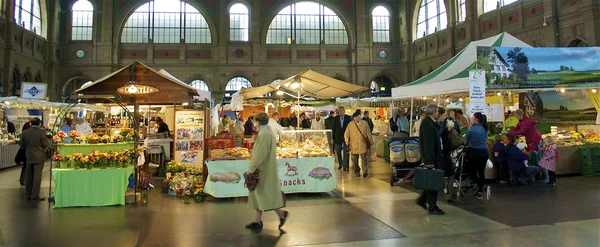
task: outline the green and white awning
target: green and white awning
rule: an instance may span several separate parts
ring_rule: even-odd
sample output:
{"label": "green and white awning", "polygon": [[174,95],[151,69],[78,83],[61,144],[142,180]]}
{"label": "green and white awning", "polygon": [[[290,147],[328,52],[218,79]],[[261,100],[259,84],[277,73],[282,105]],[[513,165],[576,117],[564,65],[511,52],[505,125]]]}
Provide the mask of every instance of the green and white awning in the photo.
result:
{"label": "green and white awning", "polygon": [[477,46],[522,47],[531,47],[531,46],[507,33],[504,32],[493,37],[471,42],[455,56],[438,68],[425,76],[410,83],[402,86],[397,87],[392,89],[392,98],[397,99],[415,97],[432,96],[462,92],[468,92],[469,88],[468,75],[468,70],[474,67],[477,59]]}

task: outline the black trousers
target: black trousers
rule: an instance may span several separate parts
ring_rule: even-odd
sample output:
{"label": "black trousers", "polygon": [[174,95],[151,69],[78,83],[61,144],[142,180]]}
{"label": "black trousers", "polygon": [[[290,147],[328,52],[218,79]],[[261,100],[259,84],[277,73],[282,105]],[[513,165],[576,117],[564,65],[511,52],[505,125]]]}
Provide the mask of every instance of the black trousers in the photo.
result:
{"label": "black trousers", "polygon": [[555,171],[552,171],[548,170],[549,175],[549,179],[550,183],[555,183],[556,181],[556,175]]}
{"label": "black trousers", "polygon": [[25,185],[25,180],[26,170],[26,166],[28,165],[24,164],[22,166],[20,177],[20,185],[23,186]]}
{"label": "black trousers", "polygon": [[469,164],[468,174],[470,178],[474,180],[475,183],[477,183],[479,192],[483,191],[485,176],[485,169],[489,156],[488,149],[469,149],[469,159],[468,166]]}
{"label": "black trousers", "polygon": [[420,203],[424,203],[427,202],[429,211],[433,210],[433,209],[437,208],[438,191],[435,191],[425,190],[420,194],[422,195],[418,198],[418,202]]}

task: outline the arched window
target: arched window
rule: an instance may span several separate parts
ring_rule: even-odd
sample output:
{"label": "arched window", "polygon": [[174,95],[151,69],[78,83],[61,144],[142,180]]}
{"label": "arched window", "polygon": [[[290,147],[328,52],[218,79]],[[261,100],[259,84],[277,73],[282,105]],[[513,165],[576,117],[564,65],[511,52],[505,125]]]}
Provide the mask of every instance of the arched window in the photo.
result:
{"label": "arched window", "polygon": [[189,4],[179,0],[151,0],[151,1],[137,8],[127,21],[122,31],[121,43],[149,43],[151,39],[155,43],[180,43],[183,38],[186,43],[211,43],[211,36],[210,29],[206,20],[202,14],[195,8]]}
{"label": "arched window", "polygon": [[372,17],[373,39],[373,43],[386,43],[390,42],[390,13],[386,7],[380,6],[376,6],[372,11]]}
{"label": "arched window", "polygon": [[375,97],[390,97],[391,95],[391,90],[394,84],[392,80],[388,77],[384,75],[379,75],[374,78],[373,79],[370,86],[371,91],[371,95]]}
{"label": "arched window", "polygon": [[249,11],[247,7],[243,4],[239,3],[232,5],[229,11],[230,17],[230,40],[233,41],[244,41],[244,42],[249,40]]}
{"label": "arched window", "polygon": [[517,1],[518,0],[483,0],[484,13],[486,13],[497,9],[506,5],[508,5]]}
{"label": "arched window", "polygon": [[329,8],[317,3],[309,2],[298,2],[290,5],[281,10],[272,21],[269,27],[266,40],[266,44],[290,44],[294,41],[298,44],[348,44],[348,35],[345,26],[339,17]]}
{"label": "arched window", "polygon": [[418,15],[416,37],[417,39],[432,34],[437,31],[447,28],[447,19],[446,8],[443,0],[422,0]]}
{"label": "arched window", "polygon": [[92,40],[93,17],[93,13],[94,9],[92,4],[86,0],[78,0],[72,7],[72,40],[79,40],[88,41]]}
{"label": "arched window", "polygon": [[199,90],[206,91],[210,91],[208,87],[207,83],[201,80],[195,80],[191,82],[190,85],[191,86]]}
{"label": "arched window", "polygon": [[45,36],[42,31],[41,9],[39,0],[15,0],[15,17],[17,24],[28,30],[32,31],[37,34],[41,36]]}
{"label": "arched window", "polygon": [[227,83],[226,88],[225,90],[228,91],[236,91],[236,92],[243,88],[248,88],[252,87],[252,85],[249,80],[243,77],[234,77]]}
{"label": "arched window", "polygon": [[467,14],[466,9],[466,0],[459,0],[458,17],[458,21],[461,22],[465,21],[466,19]]}

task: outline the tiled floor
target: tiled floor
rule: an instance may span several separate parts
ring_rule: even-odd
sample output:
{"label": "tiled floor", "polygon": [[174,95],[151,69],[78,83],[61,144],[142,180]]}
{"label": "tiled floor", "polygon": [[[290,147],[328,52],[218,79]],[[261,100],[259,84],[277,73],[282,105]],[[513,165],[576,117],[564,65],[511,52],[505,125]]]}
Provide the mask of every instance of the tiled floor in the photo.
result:
{"label": "tiled floor", "polygon": [[[131,205],[116,207],[51,209],[47,203],[25,202],[22,198],[23,190],[18,184],[19,169],[0,170],[0,246],[288,246],[517,246],[600,246],[600,178],[558,177],[558,187],[552,188],[539,184],[528,187],[517,187],[493,185],[494,193],[491,201],[483,201],[467,198],[456,206],[448,205],[441,201],[440,206],[449,214],[445,216],[431,216],[413,203],[418,195],[409,184],[391,187],[385,178],[389,178],[389,167],[381,160],[371,165],[371,177],[364,179],[345,174],[338,175],[338,188],[330,193],[288,196],[288,207],[291,217],[281,232],[277,228],[277,219],[274,213],[266,213],[264,219],[265,229],[259,232],[248,231],[242,226],[252,219],[252,212],[247,209],[245,199],[214,200],[199,204],[183,204],[182,200],[152,191],[148,205]],[[42,194],[48,192],[48,172],[45,172]]]}

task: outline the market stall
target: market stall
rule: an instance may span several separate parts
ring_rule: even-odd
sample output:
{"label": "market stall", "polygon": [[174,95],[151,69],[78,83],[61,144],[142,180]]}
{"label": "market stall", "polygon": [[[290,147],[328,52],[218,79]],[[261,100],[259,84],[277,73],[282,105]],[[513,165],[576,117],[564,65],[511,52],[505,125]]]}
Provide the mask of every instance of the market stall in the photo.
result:
{"label": "market stall", "polygon": [[[278,168],[281,188],[284,193],[311,193],[328,192],[336,188],[335,169],[335,162],[327,140],[331,139],[331,130],[317,131],[302,130],[300,131],[285,131],[280,140],[277,150]],[[211,149],[207,166],[209,173],[204,192],[218,198],[229,197],[248,196],[248,190],[244,187],[243,174],[248,169],[251,150],[244,148]]]}
{"label": "market stall", "polygon": [[[280,183],[284,193],[297,193],[328,192],[336,187],[335,170],[335,163],[329,143],[332,139],[330,130],[290,130],[280,135],[277,153],[279,169]],[[370,89],[337,80],[310,70],[308,70],[279,82],[260,87],[242,89],[232,100],[233,109],[237,109],[247,101],[261,97],[267,94],[274,93],[291,97],[296,101],[296,107],[300,109],[300,101],[305,100],[309,101],[328,100],[339,97],[345,97],[357,92],[365,91]],[[244,187],[242,175],[248,168],[251,150],[251,144],[244,148],[235,148],[231,145],[227,146],[223,145],[219,148],[208,148],[209,159],[206,163],[208,171],[208,179],[205,186],[204,192],[215,197],[227,197],[246,196],[248,192]]]}
{"label": "market stall", "polygon": [[[168,121],[175,122],[176,112],[182,110],[193,110],[194,96],[198,96],[197,90],[166,73],[160,73],[139,62],[132,63],[96,81],[87,83],[71,94],[79,101],[101,105],[109,108],[110,115],[105,116],[105,122],[108,126],[106,133],[99,135],[95,133],[81,137],[74,133],[57,133],[54,141],[59,142],[66,137],[72,138],[76,142],[59,144],[54,160],[56,168],[52,170],[53,179],[56,183],[55,190],[55,207],[121,205],[125,204],[125,194],[130,175],[134,176],[132,189],[137,193],[132,193],[133,201],[137,201],[140,189],[148,189],[148,163],[155,161],[146,159],[151,155],[144,153],[150,147],[139,147],[140,137],[155,138],[157,129],[167,123],[154,121],[154,116],[144,115],[140,105],[171,105],[173,114]],[[170,131],[157,136],[164,138],[170,137]],[[57,119],[62,119],[66,114],[58,114]],[[205,109],[206,101],[199,108]],[[150,111],[150,107],[146,107],[146,113]],[[173,132],[178,133],[177,125]],[[202,162],[195,162],[198,166]],[[199,149],[203,148],[200,144]]]}

